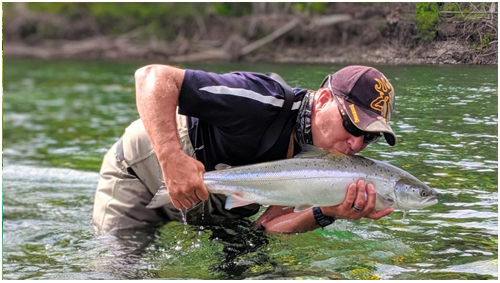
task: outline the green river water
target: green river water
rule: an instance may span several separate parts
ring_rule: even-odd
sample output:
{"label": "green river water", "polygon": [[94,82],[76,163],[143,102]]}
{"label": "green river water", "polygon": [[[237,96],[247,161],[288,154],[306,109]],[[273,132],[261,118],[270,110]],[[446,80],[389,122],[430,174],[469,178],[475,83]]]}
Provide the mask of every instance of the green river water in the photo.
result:
{"label": "green river water", "polygon": [[[3,64],[3,279],[376,279],[498,279],[498,71],[496,66],[377,66],[394,85],[396,96],[396,110],[391,124],[398,136],[398,146],[392,147],[380,142],[367,148],[362,155],[387,162],[406,170],[440,192],[439,203],[423,210],[394,213],[378,221],[363,219],[359,221],[338,220],[333,226],[301,234],[275,235],[250,230],[250,224],[255,218],[214,226],[197,227],[171,222],[157,229],[124,231],[115,235],[98,235],[91,222],[93,202],[102,156],[121,135],[128,124],[138,118],[135,103],[133,74],[136,69],[151,62],[71,61],[50,61],[6,59]],[[249,64],[190,64],[181,67],[217,72],[241,70],[278,73],[292,86],[315,89],[327,73],[341,69],[339,65]]]}

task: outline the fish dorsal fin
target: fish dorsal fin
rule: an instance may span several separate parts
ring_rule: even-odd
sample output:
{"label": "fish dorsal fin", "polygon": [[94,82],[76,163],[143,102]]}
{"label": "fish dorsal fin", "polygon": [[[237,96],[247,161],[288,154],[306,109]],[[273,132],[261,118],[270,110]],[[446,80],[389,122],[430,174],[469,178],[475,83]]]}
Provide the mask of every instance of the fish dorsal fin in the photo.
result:
{"label": "fish dorsal fin", "polygon": [[218,164],[214,167],[217,170],[222,170],[231,168],[231,166],[226,164],[220,163]]}
{"label": "fish dorsal fin", "polygon": [[302,146],[302,151],[293,158],[308,158],[325,156],[326,155],[331,154],[331,153],[319,147],[307,144]]}

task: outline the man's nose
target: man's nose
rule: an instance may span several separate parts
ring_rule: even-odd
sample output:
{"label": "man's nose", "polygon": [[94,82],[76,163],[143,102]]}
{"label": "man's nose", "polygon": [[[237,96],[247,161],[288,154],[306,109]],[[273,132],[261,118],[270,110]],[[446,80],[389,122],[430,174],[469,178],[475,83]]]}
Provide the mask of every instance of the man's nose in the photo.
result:
{"label": "man's nose", "polygon": [[364,137],[363,135],[358,137],[352,136],[349,140],[349,145],[353,153],[356,153],[362,150],[366,147],[366,144],[364,142]]}

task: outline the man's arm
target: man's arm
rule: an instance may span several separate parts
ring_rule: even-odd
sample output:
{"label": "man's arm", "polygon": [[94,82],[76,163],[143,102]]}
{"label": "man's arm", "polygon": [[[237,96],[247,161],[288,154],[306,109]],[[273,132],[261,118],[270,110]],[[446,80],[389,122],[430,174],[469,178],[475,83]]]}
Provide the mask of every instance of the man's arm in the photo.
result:
{"label": "man's arm", "polygon": [[204,164],[188,156],[181,147],[176,124],[176,112],[180,90],[184,78],[185,70],[163,65],[151,65],[139,69],[135,72],[136,94],[136,102],[138,110],[163,172],[163,177],[173,204],[177,209],[184,207],[188,208],[192,205],[208,198],[208,192],[203,183]]}
{"label": "man's arm", "polygon": [[[393,212],[393,208],[389,207],[379,211],[375,211],[376,192],[372,184],[365,184],[364,180],[360,180],[356,183],[351,183],[348,187],[344,201],[339,205],[327,207],[321,207],[323,214],[338,219],[353,219],[358,220],[364,217],[376,220],[381,218]],[[263,226],[267,232],[289,233],[298,232],[304,232],[319,228],[310,209],[299,212],[294,212],[292,208],[283,209],[283,207],[275,206],[270,206],[255,223],[256,227]],[[352,208],[353,204],[364,209],[358,212]],[[365,191],[367,196],[365,201]]]}

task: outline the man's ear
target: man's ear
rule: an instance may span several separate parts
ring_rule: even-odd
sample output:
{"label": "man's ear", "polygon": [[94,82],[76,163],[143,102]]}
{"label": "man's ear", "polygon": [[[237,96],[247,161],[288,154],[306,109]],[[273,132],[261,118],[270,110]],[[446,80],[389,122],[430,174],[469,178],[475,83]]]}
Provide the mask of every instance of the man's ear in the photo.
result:
{"label": "man's ear", "polygon": [[326,106],[333,101],[333,97],[330,91],[326,88],[322,88],[317,91],[316,96],[314,100],[315,108],[316,110],[320,110]]}

